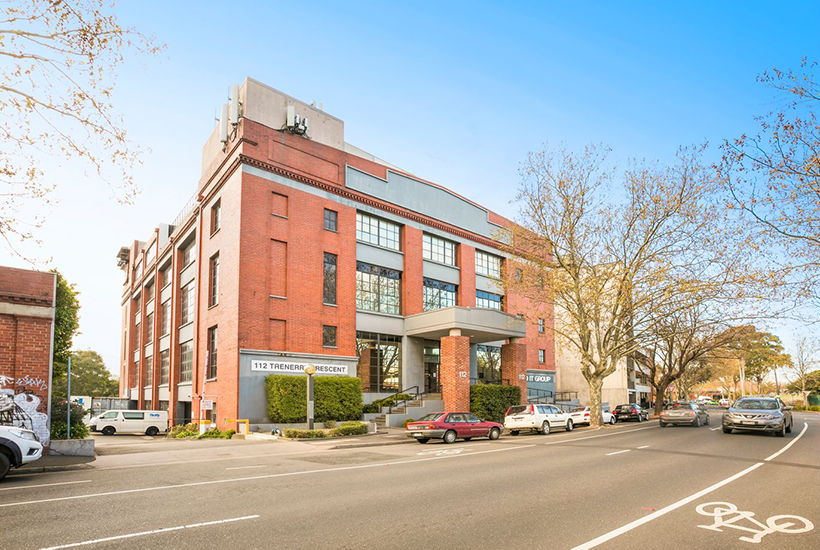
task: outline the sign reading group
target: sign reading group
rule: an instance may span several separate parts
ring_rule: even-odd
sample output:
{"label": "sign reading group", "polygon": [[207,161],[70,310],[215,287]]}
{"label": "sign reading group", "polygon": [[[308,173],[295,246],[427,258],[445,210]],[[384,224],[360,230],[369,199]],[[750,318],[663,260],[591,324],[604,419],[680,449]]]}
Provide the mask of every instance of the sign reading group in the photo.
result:
{"label": "sign reading group", "polygon": [[[255,360],[251,360],[251,371],[262,371],[281,374],[302,374],[309,363],[300,363],[273,361]],[[347,365],[314,364],[317,375],[349,375],[349,370]]]}

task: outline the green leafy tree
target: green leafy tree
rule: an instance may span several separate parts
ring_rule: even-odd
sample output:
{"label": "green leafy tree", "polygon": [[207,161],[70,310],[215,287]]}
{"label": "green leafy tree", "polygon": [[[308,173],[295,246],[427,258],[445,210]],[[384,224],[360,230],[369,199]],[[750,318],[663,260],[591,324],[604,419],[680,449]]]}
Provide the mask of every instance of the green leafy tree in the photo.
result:
{"label": "green leafy tree", "polygon": [[79,293],[73,283],[69,283],[57,270],[52,271],[57,275],[55,316],[54,327],[54,338],[52,390],[58,396],[66,396],[66,380],[67,362],[73,342],[73,338],[78,334],[79,324]]}
{"label": "green leafy tree", "polygon": [[102,358],[97,352],[87,350],[72,353],[72,385],[71,390],[73,395],[98,396],[118,396],[119,383],[106,367]]}

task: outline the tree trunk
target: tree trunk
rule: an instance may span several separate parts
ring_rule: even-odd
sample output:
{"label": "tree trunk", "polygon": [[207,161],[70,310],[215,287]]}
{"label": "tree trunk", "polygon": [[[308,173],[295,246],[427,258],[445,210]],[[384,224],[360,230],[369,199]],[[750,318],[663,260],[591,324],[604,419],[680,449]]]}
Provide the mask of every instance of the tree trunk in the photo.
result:
{"label": "tree trunk", "polygon": [[654,411],[655,415],[659,415],[663,409],[663,404],[666,397],[666,392],[670,383],[659,383],[656,387],[656,397],[654,407]]}
{"label": "tree trunk", "polygon": [[590,417],[590,427],[600,427],[602,424],[602,391],[603,379],[598,377],[593,377],[588,380],[590,400],[589,399]]}

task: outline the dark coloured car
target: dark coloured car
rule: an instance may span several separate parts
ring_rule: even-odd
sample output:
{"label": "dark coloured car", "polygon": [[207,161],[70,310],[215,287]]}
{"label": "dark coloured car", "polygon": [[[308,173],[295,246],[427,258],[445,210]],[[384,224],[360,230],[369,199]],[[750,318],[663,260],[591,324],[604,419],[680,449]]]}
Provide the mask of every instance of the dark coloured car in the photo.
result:
{"label": "dark coloured car", "polygon": [[723,433],[730,433],[734,430],[747,430],[768,432],[783,437],[792,431],[793,421],[791,408],[785,405],[778,397],[743,397],[734,402],[724,414],[722,427]]}
{"label": "dark coloured car", "polygon": [[618,421],[628,421],[633,420],[638,422],[647,421],[649,420],[649,412],[647,409],[643,409],[639,404],[624,404],[616,407],[615,414]]}
{"label": "dark coloured car", "polygon": [[705,407],[698,403],[682,402],[672,402],[666,404],[660,415],[659,422],[660,427],[664,427],[670,424],[675,425],[689,425],[697,427],[709,424],[709,416]]}
{"label": "dark coloured car", "polygon": [[465,412],[455,412],[445,413],[441,412],[429,414],[416,421],[406,424],[406,436],[416,439],[420,443],[426,443],[431,439],[441,439],[446,443],[452,443],[459,439],[468,441],[475,437],[487,437],[492,440],[498,439],[504,429],[500,423],[483,420],[471,413]]}

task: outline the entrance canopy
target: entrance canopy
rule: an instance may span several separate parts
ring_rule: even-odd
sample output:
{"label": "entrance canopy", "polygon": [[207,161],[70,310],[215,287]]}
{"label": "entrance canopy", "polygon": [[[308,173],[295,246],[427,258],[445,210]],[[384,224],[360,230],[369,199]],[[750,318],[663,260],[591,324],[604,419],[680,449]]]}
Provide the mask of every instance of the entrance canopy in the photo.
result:
{"label": "entrance canopy", "polygon": [[452,329],[461,329],[461,335],[469,337],[472,344],[496,341],[511,338],[522,338],[526,336],[525,321],[519,317],[493,309],[461,307],[454,306],[447,308],[434,310],[413,315],[405,318],[405,332],[407,336],[419,337],[434,340],[449,336]]}

